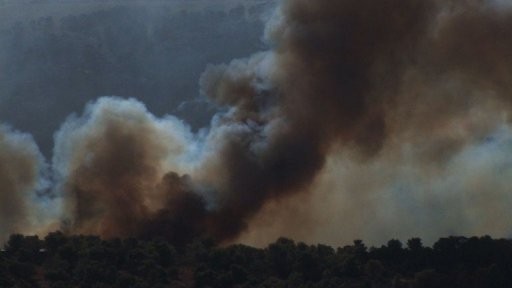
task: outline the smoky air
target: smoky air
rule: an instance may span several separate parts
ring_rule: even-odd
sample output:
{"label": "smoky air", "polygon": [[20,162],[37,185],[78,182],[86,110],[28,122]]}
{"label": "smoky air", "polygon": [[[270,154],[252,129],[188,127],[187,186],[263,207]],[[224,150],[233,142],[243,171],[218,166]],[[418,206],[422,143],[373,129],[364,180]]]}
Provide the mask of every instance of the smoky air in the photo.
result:
{"label": "smoky air", "polygon": [[[428,241],[445,234],[476,234],[509,235],[510,198],[508,189],[512,173],[512,128],[509,123],[512,34],[512,9],[495,1],[355,0],[330,1],[288,0],[277,2],[261,1],[219,10],[202,7],[165,16],[168,11],[152,7],[110,6],[75,16],[62,16],[57,24],[53,18],[38,18],[29,24],[15,23],[1,33],[8,40],[0,50],[4,65],[0,111],[8,124],[35,131],[33,137],[3,125],[0,131],[0,232],[45,233],[56,229],[75,234],[96,234],[106,238],[134,236],[144,238],[163,237],[180,246],[197,237],[209,237],[224,243],[239,241],[258,245],[284,234],[308,241],[337,243],[361,237],[375,243],[384,239],[420,236]],[[80,53],[72,56],[74,64],[55,57],[71,50]],[[31,123],[32,112],[46,111],[48,115]],[[11,107],[19,102],[27,110],[16,111]]]}

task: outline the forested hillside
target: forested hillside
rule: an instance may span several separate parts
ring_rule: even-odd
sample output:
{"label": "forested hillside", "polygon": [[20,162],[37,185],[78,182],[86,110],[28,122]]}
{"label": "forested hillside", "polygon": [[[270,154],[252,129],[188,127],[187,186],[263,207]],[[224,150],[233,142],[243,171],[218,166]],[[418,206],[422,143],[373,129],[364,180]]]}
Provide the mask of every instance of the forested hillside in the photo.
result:
{"label": "forested hillside", "polygon": [[512,241],[503,239],[494,240],[487,236],[479,238],[453,237],[439,239],[432,247],[425,247],[419,238],[409,239],[405,245],[397,240],[390,240],[385,246],[368,248],[361,240],[355,240],[353,245],[337,248],[321,245],[309,245],[282,238],[262,249],[241,245],[219,246],[209,239],[199,239],[182,247],[176,247],[164,240],[124,239],[103,240],[95,236],[68,236],[56,231],[41,239],[36,236],[12,235],[2,251],[0,259],[0,287],[216,287],[220,288],[231,287],[476,287],[512,287]]}

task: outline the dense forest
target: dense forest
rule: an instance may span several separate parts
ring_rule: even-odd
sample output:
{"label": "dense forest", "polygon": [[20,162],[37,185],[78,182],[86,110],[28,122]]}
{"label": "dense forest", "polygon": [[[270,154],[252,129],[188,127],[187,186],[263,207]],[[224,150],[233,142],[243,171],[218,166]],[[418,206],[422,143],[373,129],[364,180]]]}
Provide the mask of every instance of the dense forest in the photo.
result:
{"label": "dense forest", "polygon": [[361,240],[357,240],[351,245],[335,249],[325,245],[309,245],[282,238],[262,249],[241,245],[220,246],[208,239],[198,239],[184,246],[175,246],[162,239],[117,239],[103,240],[95,236],[68,236],[60,232],[54,232],[41,239],[35,236],[12,235],[0,253],[0,287],[213,287],[434,287],[512,287],[512,240],[494,239],[488,236],[480,237],[455,237],[441,238],[431,247],[424,246],[420,238],[412,238],[404,245],[398,240],[390,240],[385,246],[368,248]]}

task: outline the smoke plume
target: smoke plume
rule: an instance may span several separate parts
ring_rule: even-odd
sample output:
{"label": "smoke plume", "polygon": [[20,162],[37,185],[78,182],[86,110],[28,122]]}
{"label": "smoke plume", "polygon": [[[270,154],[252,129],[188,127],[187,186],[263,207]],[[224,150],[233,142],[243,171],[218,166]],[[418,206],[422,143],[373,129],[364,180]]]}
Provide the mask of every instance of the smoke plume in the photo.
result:
{"label": "smoke plume", "polygon": [[[386,238],[420,236],[428,239],[445,234],[463,233],[505,235],[511,232],[505,219],[510,219],[508,181],[510,175],[511,127],[509,121],[512,56],[512,9],[494,1],[374,0],[284,0],[268,21],[264,39],[272,49],[226,64],[207,67],[200,80],[200,92],[219,108],[209,127],[196,133],[175,117],[156,118],[137,100],[105,97],[90,103],[82,115],[69,117],[56,134],[53,161],[55,195],[62,201],[62,229],[70,233],[92,233],[107,236],[165,237],[180,246],[195,237],[208,236],[220,241],[243,241],[257,244],[284,234],[308,240],[336,243],[358,237],[378,241]],[[0,195],[3,201],[26,207],[23,195],[36,183],[35,163],[24,161],[17,167],[21,174],[2,172],[3,187],[19,192]],[[14,157],[21,146],[0,145],[1,157]],[[13,225],[3,229],[13,230],[23,225],[23,214]],[[19,215],[2,206],[2,215]]]}
{"label": "smoke plume", "polygon": [[5,236],[15,232],[27,232],[34,228],[34,220],[29,216],[34,214],[36,208],[35,203],[36,196],[30,193],[37,188],[41,188],[39,181],[44,164],[41,156],[31,136],[13,130],[5,126],[0,126],[0,236],[0,241],[5,240]]}

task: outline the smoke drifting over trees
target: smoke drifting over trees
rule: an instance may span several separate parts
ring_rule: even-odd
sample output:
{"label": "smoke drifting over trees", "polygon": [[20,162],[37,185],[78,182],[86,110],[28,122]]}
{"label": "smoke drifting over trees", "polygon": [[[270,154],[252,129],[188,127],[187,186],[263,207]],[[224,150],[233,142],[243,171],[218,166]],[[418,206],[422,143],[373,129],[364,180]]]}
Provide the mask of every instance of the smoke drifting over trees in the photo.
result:
{"label": "smoke drifting over trees", "polygon": [[33,223],[30,218],[30,214],[35,208],[33,201],[35,195],[30,194],[37,188],[41,188],[38,178],[43,168],[43,160],[31,136],[17,132],[5,126],[0,126],[0,188],[0,228],[0,232],[3,236],[12,231],[28,231],[34,228]]}
{"label": "smoke drifting over trees", "polygon": [[[332,1],[284,0],[266,25],[265,38],[270,49],[227,64],[207,67],[200,80],[200,92],[219,108],[208,127],[197,132],[173,116],[153,116],[141,102],[112,97],[101,98],[89,104],[82,116],[69,117],[56,134],[52,165],[54,202],[62,210],[61,227],[70,233],[97,233],[105,237],[162,235],[178,244],[198,236],[210,236],[220,241],[240,240],[258,242],[254,233],[263,232],[272,240],[279,233],[298,235],[304,230],[328,237],[341,237],[335,233],[322,232],[322,227],[285,225],[292,220],[278,203],[311,194],[310,202],[290,205],[306,211],[303,217],[318,220],[333,218],[343,233],[372,240],[416,235],[433,238],[445,233],[490,233],[500,236],[510,234],[508,179],[512,172],[510,159],[512,132],[509,122],[510,104],[510,28],[512,10],[492,1],[357,0]],[[263,228],[267,214],[277,219],[273,226]]]}

